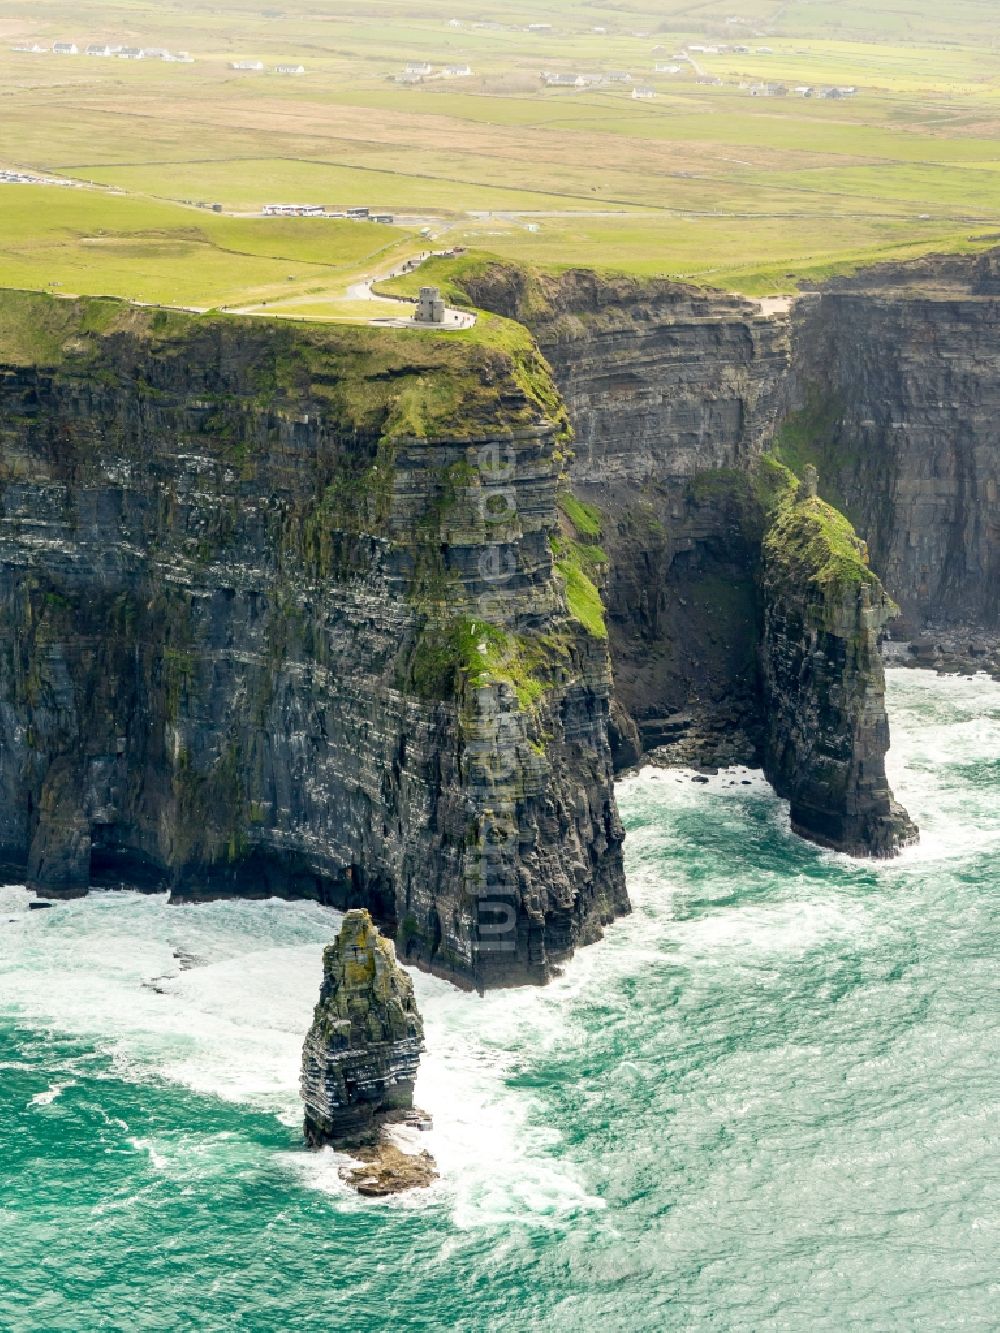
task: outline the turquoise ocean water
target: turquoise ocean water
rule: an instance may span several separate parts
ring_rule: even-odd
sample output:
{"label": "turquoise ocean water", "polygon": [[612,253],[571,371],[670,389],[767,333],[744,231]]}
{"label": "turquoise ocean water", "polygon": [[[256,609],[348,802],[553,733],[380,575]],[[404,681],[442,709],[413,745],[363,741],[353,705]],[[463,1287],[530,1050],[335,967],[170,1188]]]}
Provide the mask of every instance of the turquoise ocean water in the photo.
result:
{"label": "turquoise ocean water", "polygon": [[391,1201],[363,1202],[340,1185],[335,1155],[300,1149],[297,1062],[336,915],[313,905],[258,902],[170,908],[162,898],[103,894],[29,915],[23,889],[0,889],[0,1322],[3,1333],[108,1330],[365,1330],[996,1329],[1000,1310],[998,898],[1000,894],[1000,684],[891,671],[892,781],[925,831],[921,846],[887,867],[822,853],[790,835],[785,811],[756,774],[727,773],[702,786],[677,773],[648,771],[621,784],[634,915],[577,958],[551,988],[474,997],[417,976],[429,1040],[417,1100],[436,1117],[429,1143],[443,1175],[434,1190]]}

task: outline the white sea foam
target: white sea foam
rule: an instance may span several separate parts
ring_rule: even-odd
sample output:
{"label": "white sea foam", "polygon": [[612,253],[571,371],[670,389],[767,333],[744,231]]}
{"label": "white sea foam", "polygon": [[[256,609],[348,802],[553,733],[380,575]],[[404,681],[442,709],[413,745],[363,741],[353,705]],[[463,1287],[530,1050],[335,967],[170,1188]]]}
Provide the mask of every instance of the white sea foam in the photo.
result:
{"label": "white sea foam", "polygon": [[[470,995],[418,972],[414,977],[429,1046],[417,1082],[417,1103],[434,1117],[434,1128],[418,1139],[435,1157],[443,1175],[438,1185],[388,1206],[448,1205],[462,1228],[525,1218],[557,1224],[579,1211],[603,1207],[555,1151],[560,1131],[544,1122],[531,1091],[515,1086],[520,1064],[584,1039],[580,1010],[591,996],[612,1003],[617,978],[666,963],[695,969],[755,965],[780,956],[795,957],[830,937],[859,938],[878,928],[865,902],[784,872],[755,902],[703,901],[690,916],[679,910],[679,899],[692,891],[683,866],[691,851],[664,813],[703,810],[709,802],[714,819],[744,826],[750,808],[787,838],[787,811],[757,772],[736,768],[695,783],[691,771],[647,769],[620,785],[633,824],[628,848],[633,916],[611,927],[603,942],[581,951],[549,988]],[[297,1086],[301,1046],[319,990],[322,948],[335,934],[340,916],[314,904],[241,901],[172,908],[163,897],[101,893],[42,912],[28,912],[30,896],[22,887],[0,889],[0,946],[4,1007],[44,1027],[97,1042],[125,1079],[166,1078],[193,1090],[262,1109],[294,1128],[302,1118]],[[908,862],[1000,843],[1000,815],[983,817],[970,829],[964,785],[947,770],[1000,756],[1000,685],[984,680],[951,682],[944,692],[938,677],[906,671],[889,676],[895,735],[890,767],[897,792],[924,828],[920,850],[891,867],[871,866],[873,875],[905,875]],[[280,1154],[288,1169],[348,1207],[368,1207],[339,1179],[344,1157],[329,1152]],[[155,1169],[169,1172],[199,1168],[201,1148],[135,1139]],[[55,1100],[66,1084],[54,1083],[33,1101]],[[230,1148],[215,1142],[210,1149],[224,1161]]]}
{"label": "white sea foam", "polygon": [[[274,1114],[290,1128],[302,1122],[298,1086],[302,1043],[319,993],[322,949],[339,927],[340,914],[311,904],[249,902],[175,907],[161,897],[100,893],[27,918],[15,934],[0,935],[5,1004],[42,1026],[95,1041],[112,1059],[117,1075],[128,1080],[156,1077]],[[481,998],[416,973],[418,1000],[426,1022],[428,1046],[417,1084],[417,1103],[434,1116],[434,1130],[419,1136],[442,1170],[442,1184],[413,1198],[448,1198],[463,1226],[531,1214],[543,1220],[595,1205],[568,1171],[556,1168],[548,1151],[554,1132],[531,1126],[531,1099],[505,1082],[516,1065],[517,1027],[535,1050],[558,1038],[558,1006],[549,1002],[540,1021],[525,991]],[[347,1159],[302,1152],[284,1158],[308,1185],[342,1195],[339,1168]],[[176,1155],[146,1140],[137,1143],[160,1170],[181,1169]],[[177,954],[198,963],[182,970]]]}
{"label": "white sea foam", "polygon": [[74,1084],[75,1080],[71,1080],[64,1082],[51,1084],[47,1090],[35,1094],[30,1100],[30,1105],[41,1107],[50,1105],[57,1100],[66,1089]]}

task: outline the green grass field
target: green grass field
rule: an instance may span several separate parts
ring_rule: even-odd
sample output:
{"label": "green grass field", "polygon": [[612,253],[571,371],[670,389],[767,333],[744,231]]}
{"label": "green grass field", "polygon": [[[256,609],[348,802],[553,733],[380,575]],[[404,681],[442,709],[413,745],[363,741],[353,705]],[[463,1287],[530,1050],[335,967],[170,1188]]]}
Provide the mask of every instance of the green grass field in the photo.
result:
{"label": "green grass field", "polygon": [[[46,172],[86,183],[76,190],[0,185],[0,283],[199,307],[245,305],[332,318],[363,318],[364,303],[347,303],[346,286],[426,244],[465,244],[545,266],[577,265],[676,276],[759,294],[781,292],[874,259],[974,247],[1000,227],[1000,43],[988,5],[962,0],[945,8],[925,0],[813,2],[646,0],[527,0],[498,7],[476,0],[294,0],[279,9],[249,10],[243,0],[155,7],[146,0],[93,0],[82,10],[61,0],[0,0],[1,166]],[[154,45],[192,52],[193,65],[15,53],[16,42],[71,39]],[[262,204],[287,200],[373,207],[395,213],[400,227],[259,218]],[[541,69],[595,73],[622,68],[659,91],[654,102],[635,102],[626,84],[581,91],[543,88]],[[424,59],[435,65],[469,63],[474,77],[404,87],[390,80],[407,62]],[[750,97],[749,84],[856,85],[855,98]],[[229,69],[237,57],[306,65],[301,78]],[[691,44],[751,48],[693,55],[676,76],[653,68]],[[552,24],[548,34],[524,31],[533,20]],[[223,205],[221,217],[194,203]]]}
{"label": "green grass field", "polygon": [[388,266],[417,249],[412,235],[395,227],[333,220],[233,218],[142,198],[79,189],[9,186],[0,211],[0,267],[4,286],[87,295],[123,295],[142,302],[200,308],[301,297],[317,292],[339,291],[359,275]]}

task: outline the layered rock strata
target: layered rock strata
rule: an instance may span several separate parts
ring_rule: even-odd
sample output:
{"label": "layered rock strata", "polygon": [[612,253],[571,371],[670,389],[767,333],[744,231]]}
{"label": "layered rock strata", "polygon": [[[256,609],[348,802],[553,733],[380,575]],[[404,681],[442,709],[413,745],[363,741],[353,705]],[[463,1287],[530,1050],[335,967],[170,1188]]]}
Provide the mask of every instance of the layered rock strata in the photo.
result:
{"label": "layered rock strata", "polygon": [[1000,279],[1000,251],[979,257],[933,258],[908,265],[883,266],[834,283],[796,303],[793,321],[792,416],[778,436],[778,450],[793,467],[812,461],[820,470],[825,497],[844,509],[870,544],[873,565],[903,610],[897,633],[905,638],[928,634],[944,644],[956,629],[966,642],[984,631],[1000,633],[1000,447],[996,425],[1000,416]]}
{"label": "layered rock strata", "polygon": [[[615,680],[611,738],[618,768],[634,765],[648,752],[675,762],[703,764],[760,763],[779,792],[791,800],[795,830],[826,845],[859,854],[890,855],[915,834],[905,815],[893,804],[883,760],[889,740],[879,642],[891,605],[874,575],[860,563],[856,545],[845,546],[856,582],[834,589],[821,576],[833,553],[817,549],[784,578],[776,540],[781,474],[763,463],[794,397],[793,346],[788,315],[765,316],[757,303],[668,283],[606,278],[570,272],[555,280],[486,263],[461,277],[472,299],[528,321],[549,361],[576,428],[571,506],[589,505],[606,557],[604,585]],[[845,535],[829,524],[820,537]]]}
{"label": "layered rock strata", "polygon": [[102,301],[65,302],[5,292],[0,305],[0,868],[50,894],[84,892],[89,884],[169,888],[176,900],[231,894],[309,896],[342,908],[365,906],[391,931],[408,959],[472,987],[547,980],[555,964],[627,908],[608,739],[610,668],[604,623],[588,614],[586,572],[557,566],[554,546],[564,421],[558,396],[527,336],[508,333],[506,351],[419,334],[342,330],[148,311]]}
{"label": "layered rock strata", "polygon": [[303,1051],[301,1090],[305,1110],[304,1131],[309,1145],[344,1147],[374,1142],[388,1115],[413,1110],[414,1083],[423,1046],[423,1024],[416,1005],[412,982],[397,962],[392,942],[381,936],[367,911],[355,908],[345,915],[339,934],[324,952],[321,993]]}
{"label": "layered rock strata", "polygon": [[885,625],[899,612],[868,565],[867,550],[844,517],[816,497],[815,471],[810,469],[803,487],[790,483],[773,503],[763,545],[763,625],[761,660],[765,718],[764,769],[778,794],[789,799],[792,829],[815,842],[858,856],[890,857],[918,838],[916,827],[893,798],[884,769],[889,736],[880,636]]}

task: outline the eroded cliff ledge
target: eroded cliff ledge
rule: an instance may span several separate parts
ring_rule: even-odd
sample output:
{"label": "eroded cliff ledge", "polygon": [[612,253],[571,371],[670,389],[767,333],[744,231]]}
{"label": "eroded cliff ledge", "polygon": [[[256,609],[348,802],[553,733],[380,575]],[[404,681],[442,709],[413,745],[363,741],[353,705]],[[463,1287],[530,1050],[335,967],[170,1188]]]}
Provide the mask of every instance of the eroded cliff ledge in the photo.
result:
{"label": "eroded cliff ledge", "polygon": [[504,347],[412,334],[281,325],[5,293],[0,298],[0,862],[4,873],[50,893],[83,893],[89,884],[169,887],[177,899],[234,893],[310,896],[341,907],[366,906],[398,939],[401,956],[474,987],[546,980],[553,965],[627,908],[608,739],[610,667],[603,622],[589,614],[587,573],[555,565],[563,420],[558,396],[529,339],[513,327],[500,330]]}

